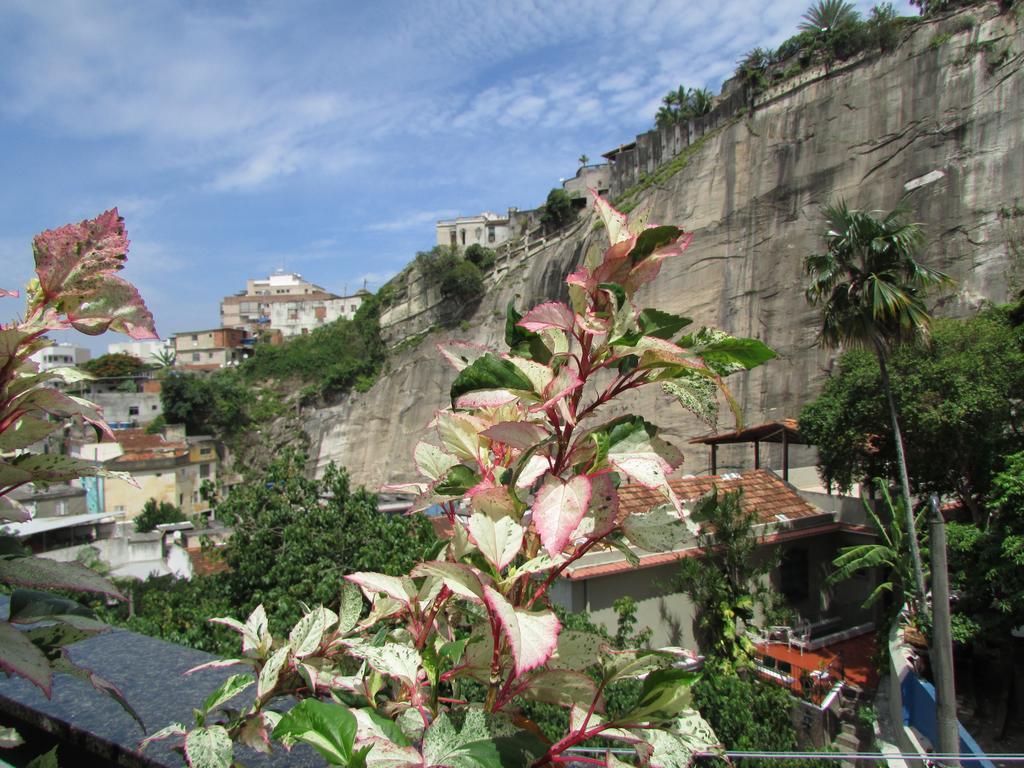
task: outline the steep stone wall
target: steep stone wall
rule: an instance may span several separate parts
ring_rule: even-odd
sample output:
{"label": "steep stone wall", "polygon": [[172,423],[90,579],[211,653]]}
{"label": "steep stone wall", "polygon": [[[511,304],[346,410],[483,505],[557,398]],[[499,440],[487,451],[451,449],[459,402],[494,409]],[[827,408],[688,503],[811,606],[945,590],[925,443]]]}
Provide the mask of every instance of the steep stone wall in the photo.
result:
{"label": "steep stone wall", "polygon": [[[1012,247],[999,209],[1022,204],[1024,171],[1024,38],[1018,21],[991,6],[970,9],[979,24],[938,46],[930,45],[938,32],[954,27],[956,19],[922,24],[898,51],[803,84],[711,134],[680,172],[644,193],[652,221],[677,223],[696,232],[693,244],[683,257],[669,262],[660,278],[639,297],[641,304],[687,314],[700,323],[763,339],[779,352],[781,358],[731,382],[750,422],[797,415],[801,404],[818,392],[835,356],[816,347],[818,314],[804,303],[801,258],[821,247],[821,205],[842,196],[854,207],[889,210],[908,190],[911,209],[929,237],[923,260],[954,275],[957,289],[936,300],[937,312],[962,316],[986,300],[1007,300],[1013,280]],[[518,294],[520,306],[564,295],[563,277],[578,261],[589,239],[603,236],[584,221],[576,238],[561,240],[519,262],[503,276],[472,314],[469,331],[431,334],[417,347],[400,353],[391,361],[391,370],[368,393],[352,395],[334,407],[309,414],[306,425],[317,466],[331,459],[348,467],[356,481],[372,485],[412,478],[411,449],[445,399],[453,374],[433,348],[440,338],[459,337],[478,343],[500,345],[505,303]],[[675,443],[689,449],[688,439],[706,430],[652,388],[627,405],[661,425]],[[688,449],[685,471],[697,473],[707,470],[706,453]],[[719,469],[741,460],[736,452],[720,456]]]}

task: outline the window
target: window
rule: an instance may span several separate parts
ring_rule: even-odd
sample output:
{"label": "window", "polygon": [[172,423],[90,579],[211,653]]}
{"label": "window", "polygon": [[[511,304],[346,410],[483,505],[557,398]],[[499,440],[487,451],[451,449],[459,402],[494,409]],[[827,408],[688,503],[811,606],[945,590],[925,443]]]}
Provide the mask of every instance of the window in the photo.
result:
{"label": "window", "polygon": [[197,342],[198,340],[198,336],[197,334],[193,334],[191,335],[191,339],[193,342]]}
{"label": "window", "polygon": [[488,227],[488,243],[494,243],[496,239],[495,231],[493,227]]}
{"label": "window", "polygon": [[199,469],[199,476],[201,479],[210,478],[210,463],[201,463]]}
{"label": "window", "polygon": [[139,416],[139,406],[129,406],[128,411],[128,416]]}
{"label": "window", "polygon": [[298,309],[294,308],[287,309],[287,319],[290,321],[296,321],[298,318]]}
{"label": "window", "polygon": [[60,501],[56,503],[56,511],[58,516],[62,516],[67,514],[67,503],[64,501]]}
{"label": "window", "polygon": [[475,231],[475,239],[478,243],[480,241],[482,232],[482,228],[476,226]]}
{"label": "window", "polygon": [[158,410],[158,406],[154,404],[154,405],[151,406],[151,411],[155,411]]}
{"label": "window", "polygon": [[199,362],[200,360],[200,353],[196,352],[193,352],[191,357],[193,362]]}
{"label": "window", "polygon": [[308,334],[309,329],[307,328],[302,328],[301,330],[301,334],[304,335]]}
{"label": "window", "polygon": [[460,230],[460,234],[461,242],[462,245],[465,245],[466,241],[466,233],[464,229]]}
{"label": "window", "polygon": [[208,352],[207,355],[207,359],[211,359],[213,358],[213,354],[212,352]]}
{"label": "window", "polygon": [[800,601],[806,599],[809,594],[809,572],[808,553],[806,549],[790,549],[784,553],[780,566],[780,591],[790,601]]}
{"label": "window", "polygon": [[115,513],[122,513],[125,511],[125,507],[122,505],[115,505],[114,509]]}
{"label": "window", "polygon": [[184,505],[184,494],[179,494],[179,507],[185,506]]}
{"label": "window", "polygon": [[208,447],[204,447],[200,449],[200,455],[208,455],[212,452],[212,448]]}
{"label": "window", "polygon": [[358,305],[356,304],[351,304],[350,306],[350,310],[353,314],[354,313],[358,310]]}

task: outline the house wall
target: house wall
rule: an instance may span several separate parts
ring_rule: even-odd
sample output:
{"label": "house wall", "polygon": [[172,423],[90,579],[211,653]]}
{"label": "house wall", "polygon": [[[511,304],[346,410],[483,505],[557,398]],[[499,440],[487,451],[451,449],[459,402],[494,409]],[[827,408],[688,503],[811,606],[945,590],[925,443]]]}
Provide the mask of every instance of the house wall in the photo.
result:
{"label": "house wall", "polygon": [[140,513],[146,501],[151,498],[178,506],[178,489],[176,468],[169,467],[160,470],[144,471],[133,471],[131,474],[138,487],[126,481],[115,478],[105,478],[104,483],[106,513],[120,515],[126,520],[132,520]]}
{"label": "house wall", "polygon": [[454,244],[460,248],[465,248],[471,245],[476,244],[492,248],[509,239],[510,235],[509,223],[507,219],[491,218],[484,216],[458,218],[453,220],[439,221],[436,226],[437,245],[448,246]]}
{"label": "house wall", "polygon": [[270,303],[270,327],[281,331],[284,338],[310,332],[316,328],[341,318],[352,319],[362,302],[362,296],[355,296],[313,300],[298,298],[292,301]]}
{"label": "house wall", "polygon": [[110,392],[90,394],[89,399],[103,409],[104,418],[108,423],[127,424],[134,426],[144,426],[162,413],[162,406],[159,393],[141,392],[130,393],[124,392]]}
{"label": "house wall", "polygon": [[[638,626],[653,629],[652,646],[674,645],[699,650],[695,629],[695,610],[692,602],[684,593],[670,593],[668,586],[679,569],[675,563],[575,581],[560,578],[551,594],[553,602],[575,612],[589,611],[593,620],[614,634],[617,624],[617,615],[613,607],[614,601],[626,595],[637,601]],[[855,579],[830,588],[826,583],[832,560],[840,547],[850,543],[842,534],[834,533],[811,537],[781,544],[784,550],[801,550],[807,553],[807,596],[790,604],[801,616],[813,622],[825,617],[839,617],[845,627],[864,622],[870,615],[859,607],[875,582],[871,578]],[[768,577],[775,589],[781,589],[781,575],[778,568]],[[761,560],[772,555],[774,547],[765,547],[758,553]]]}
{"label": "house wall", "polygon": [[562,182],[563,189],[573,197],[586,197],[588,189],[592,188],[603,192],[607,191],[611,176],[609,165],[605,163],[589,165],[579,168],[575,176]]}

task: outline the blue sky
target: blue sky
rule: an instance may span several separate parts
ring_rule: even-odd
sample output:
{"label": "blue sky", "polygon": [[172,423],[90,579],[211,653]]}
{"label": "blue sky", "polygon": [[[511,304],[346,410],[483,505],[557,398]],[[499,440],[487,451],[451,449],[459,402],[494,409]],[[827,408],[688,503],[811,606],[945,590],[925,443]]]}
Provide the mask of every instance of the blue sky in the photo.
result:
{"label": "blue sky", "polygon": [[[218,300],[282,265],[335,292],[376,287],[434,242],[434,220],[453,215],[536,207],[560,178],[574,175],[581,153],[593,158],[649,128],[662,94],[680,84],[718,89],[743,54],[757,45],[774,46],[793,33],[809,0],[687,2],[666,0],[353,2],[337,1],[241,2],[4,0],[0,16],[0,287],[19,288],[31,274],[31,237],[38,231],[94,215],[116,204],[125,218],[132,246],[124,276],[140,286],[162,335],[218,325]],[[5,320],[20,311],[20,300],[2,299]],[[89,344],[100,352],[114,337],[104,337]]]}

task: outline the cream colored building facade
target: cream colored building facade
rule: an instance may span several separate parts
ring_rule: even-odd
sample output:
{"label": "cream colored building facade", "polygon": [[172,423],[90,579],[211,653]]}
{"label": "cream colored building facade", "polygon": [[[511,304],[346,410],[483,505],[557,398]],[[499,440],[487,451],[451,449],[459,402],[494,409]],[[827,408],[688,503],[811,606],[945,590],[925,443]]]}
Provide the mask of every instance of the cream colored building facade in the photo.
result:
{"label": "cream colored building facade", "polygon": [[134,482],[109,477],[101,478],[104,513],[113,514],[126,521],[134,519],[141,511],[147,500],[152,499],[179,507],[186,517],[209,512],[209,503],[202,498],[201,489],[205,481],[218,486],[219,460],[215,441],[207,436],[187,437],[179,433],[149,435],[140,429],[115,430],[116,443],[92,443],[78,446],[76,452],[80,457],[103,464],[110,470],[128,473]]}
{"label": "cream colored building facade", "polygon": [[436,225],[436,245],[456,247],[462,249],[475,244],[493,248],[509,239],[512,235],[508,216],[502,217],[494,212],[484,212],[476,216],[460,217],[455,219],[438,221]]}

